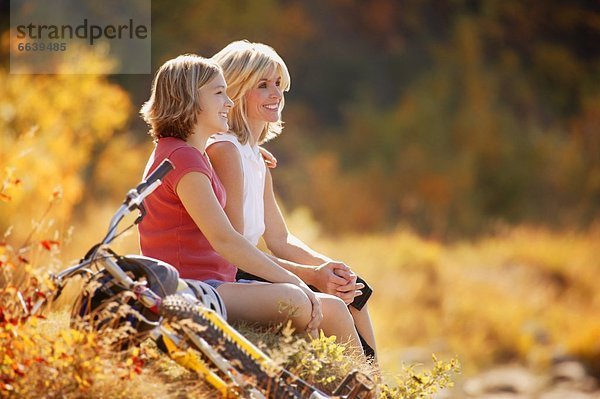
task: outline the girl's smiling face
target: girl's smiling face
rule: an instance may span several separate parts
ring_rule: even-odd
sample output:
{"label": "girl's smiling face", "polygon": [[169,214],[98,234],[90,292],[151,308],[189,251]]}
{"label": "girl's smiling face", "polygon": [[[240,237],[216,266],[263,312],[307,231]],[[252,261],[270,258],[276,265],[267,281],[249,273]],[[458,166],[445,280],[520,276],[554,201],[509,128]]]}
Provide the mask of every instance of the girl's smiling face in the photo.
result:
{"label": "girl's smiling face", "polygon": [[228,114],[232,107],[233,103],[226,93],[227,86],[222,73],[219,73],[216,77],[199,89],[201,110],[198,115],[197,124],[201,129],[206,131],[211,134],[222,132],[227,132],[229,128],[228,123]]}

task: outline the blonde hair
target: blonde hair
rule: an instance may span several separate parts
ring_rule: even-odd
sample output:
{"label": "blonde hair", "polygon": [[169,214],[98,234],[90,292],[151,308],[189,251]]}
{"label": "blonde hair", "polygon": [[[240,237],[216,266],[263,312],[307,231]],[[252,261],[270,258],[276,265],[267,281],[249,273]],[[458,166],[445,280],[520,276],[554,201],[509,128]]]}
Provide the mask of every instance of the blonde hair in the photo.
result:
{"label": "blonde hair", "polygon": [[220,67],[215,61],[193,54],[185,54],[165,62],[156,73],[153,81],[151,95],[149,99],[142,107],[140,111],[141,116],[151,127],[149,134],[156,140],[165,137],[176,137],[185,140],[192,134],[200,107],[200,100],[199,89],[214,78],[218,74],[222,72]]}
{"label": "blonde hair", "polygon": [[[289,90],[291,83],[289,72],[285,63],[272,47],[259,43],[252,43],[246,40],[232,42],[212,57],[222,68],[228,86],[227,93],[234,103],[228,118],[231,132],[235,134],[240,142],[244,144],[248,142],[251,136],[250,130],[246,115],[247,109],[245,96],[264,76],[276,69],[281,78],[281,88],[285,91]],[[283,122],[280,120],[276,122],[266,122],[264,127],[259,137],[258,144],[264,143],[280,134],[283,128]],[[284,104],[284,99],[282,98],[281,109]]]}

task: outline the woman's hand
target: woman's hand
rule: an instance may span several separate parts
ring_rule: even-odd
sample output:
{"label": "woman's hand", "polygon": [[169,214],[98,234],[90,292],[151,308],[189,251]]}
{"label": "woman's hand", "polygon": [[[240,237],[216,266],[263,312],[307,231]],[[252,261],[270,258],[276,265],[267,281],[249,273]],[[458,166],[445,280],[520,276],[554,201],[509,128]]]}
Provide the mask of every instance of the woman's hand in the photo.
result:
{"label": "woman's hand", "polygon": [[355,297],[363,293],[359,290],[365,287],[363,283],[357,283],[357,276],[348,266],[341,262],[333,261],[329,261],[315,268],[315,276],[313,285],[322,292],[339,297],[348,305],[353,302]]}
{"label": "woman's hand", "polygon": [[277,160],[273,154],[261,146],[258,147],[260,153],[262,156],[267,167],[272,169],[276,168],[277,164]]}

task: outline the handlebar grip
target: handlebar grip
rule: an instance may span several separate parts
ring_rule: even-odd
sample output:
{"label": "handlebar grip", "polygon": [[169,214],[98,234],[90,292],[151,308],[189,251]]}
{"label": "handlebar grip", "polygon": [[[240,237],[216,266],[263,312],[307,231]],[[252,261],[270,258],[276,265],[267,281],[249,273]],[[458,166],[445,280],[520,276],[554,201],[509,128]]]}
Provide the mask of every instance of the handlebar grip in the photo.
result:
{"label": "handlebar grip", "polygon": [[136,188],[137,193],[140,194],[151,184],[158,180],[162,180],[168,173],[174,169],[174,165],[170,161],[169,159],[165,159],[146,179],[146,180],[140,183]]}

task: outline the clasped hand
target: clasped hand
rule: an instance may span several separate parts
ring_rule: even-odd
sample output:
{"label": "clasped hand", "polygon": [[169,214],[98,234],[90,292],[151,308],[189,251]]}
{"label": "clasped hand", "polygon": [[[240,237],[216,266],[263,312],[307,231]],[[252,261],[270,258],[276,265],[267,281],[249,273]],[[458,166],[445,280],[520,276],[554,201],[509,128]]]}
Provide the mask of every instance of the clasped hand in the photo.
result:
{"label": "clasped hand", "polygon": [[343,300],[348,305],[353,302],[354,298],[362,294],[361,289],[365,287],[363,283],[357,283],[357,275],[346,265],[342,262],[334,261],[329,261],[315,268],[315,280],[313,285],[321,292],[336,296]]}

